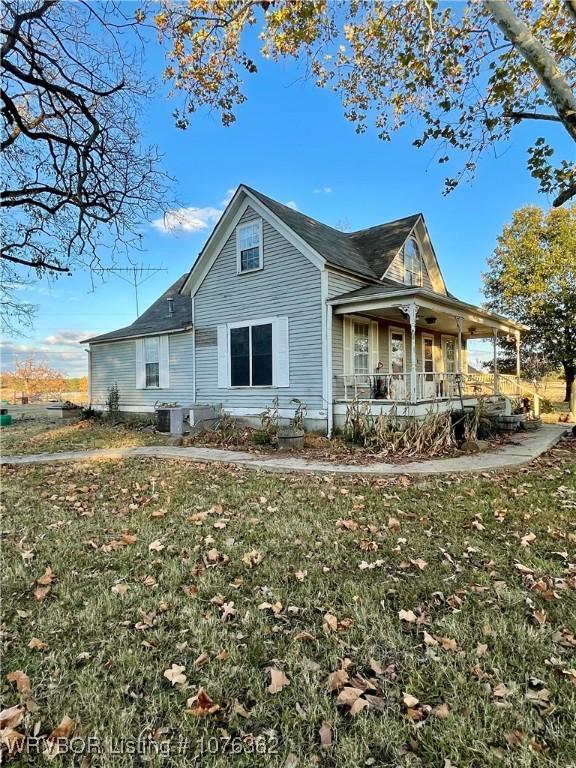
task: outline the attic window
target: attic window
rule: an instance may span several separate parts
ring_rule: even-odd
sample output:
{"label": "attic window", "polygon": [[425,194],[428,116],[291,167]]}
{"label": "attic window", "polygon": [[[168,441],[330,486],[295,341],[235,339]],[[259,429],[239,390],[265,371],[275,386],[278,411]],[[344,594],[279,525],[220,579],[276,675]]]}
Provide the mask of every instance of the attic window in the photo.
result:
{"label": "attic window", "polygon": [[254,271],[262,269],[263,265],[262,253],[263,249],[262,236],[262,224],[261,219],[248,224],[242,225],[237,228],[237,269],[238,273],[242,273]]}
{"label": "attic window", "polygon": [[404,246],[403,252],[404,260],[404,284],[414,286],[422,286],[422,260],[420,250],[415,238],[411,237],[407,241]]}

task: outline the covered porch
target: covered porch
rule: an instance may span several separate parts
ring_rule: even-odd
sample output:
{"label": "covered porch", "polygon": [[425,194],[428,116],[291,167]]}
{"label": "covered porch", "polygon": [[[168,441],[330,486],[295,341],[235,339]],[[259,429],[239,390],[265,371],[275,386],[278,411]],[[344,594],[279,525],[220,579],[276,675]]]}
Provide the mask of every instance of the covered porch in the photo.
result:
{"label": "covered porch", "polygon": [[[522,396],[524,387],[521,382],[520,358],[521,326],[504,318],[447,296],[442,296],[420,288],[409,288],[378,294],[378,285],[332,299],[334,344],[342,344],[341,360],[335,353],[333,368],[333,398],[335,422],[345,412],[346,404],[353,399],[368,401],[374,414],[395,408],[399,415],[423,415],[431,410],[450,410],[458,404],[473,405],[482,396],[496,402]],[[470,339],[491,341],[494,372],[486,374],[468,371],[467,345]],[[498,370],[498,341],[502,336],[516,345],[516,376],[502,376]]]}

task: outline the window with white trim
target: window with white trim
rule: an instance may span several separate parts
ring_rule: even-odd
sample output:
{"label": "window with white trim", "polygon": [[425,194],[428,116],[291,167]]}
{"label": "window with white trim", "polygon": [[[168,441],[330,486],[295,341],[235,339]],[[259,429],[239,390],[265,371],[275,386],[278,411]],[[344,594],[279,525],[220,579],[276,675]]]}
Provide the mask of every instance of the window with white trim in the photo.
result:
{"label": "window with white trim", "polygon": [[368,323],[363,323],[355,321],[353,325],[353,370],[354,374],[369,374],[369,337],[370,327]]}
{"label": "window with white trim", "polygon": [[237,228],[237,268],[239,273],[243,273],[261,269],[263,265],[262,222],[263,221],[260,220],[242,225]]}
{"label": "window with white trim", "polygon": [[444,338],[444,368],[446,373],[455,373],[456,369],[456,346],[454,338]]}
{"label": "window with white trim", "polygon": [[415,239],[411,236],[405,244],[403,249],[404,269],[404,284],[414,286],[422,286],[422,259],[419,247]]}
{"label": "window with white trim", "polygon": [[232,387],[273,386],[273,336],[272,323],[264,323],[230,328],[229,348],[230,352],[230,383]]}
{"label": "window with white trim", "polygon": [[159,337],[150,337],[144,339],[144,352],[145,374],[145,384],[146,388],[159,388],[160,384],[160,364]]}

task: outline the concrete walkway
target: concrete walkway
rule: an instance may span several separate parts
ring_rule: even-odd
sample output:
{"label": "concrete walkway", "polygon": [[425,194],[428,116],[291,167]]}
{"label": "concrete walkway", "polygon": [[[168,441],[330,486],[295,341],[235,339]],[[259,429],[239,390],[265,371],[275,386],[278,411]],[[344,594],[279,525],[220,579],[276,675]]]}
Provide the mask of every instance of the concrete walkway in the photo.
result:
{"label": "concrete walkway", "polygon": [[553,446],[567,431],[564,426],[544,425],[539,431],[515,434],[513,442],[496,451],[448,458],[395,464],[382,462],[360,465],[317,461],[290,455],[265,456],[254,453],[198,447],[149,446],[128,448],[87,450],[0,457],[0,463],[6,465],[37,464],[141,457],[182,460],[200,463],[212,462],[235,465],[268,472],[354,475],[375,476],[408,475],[420,476],[461,473],[474,473],[518,467],[529,463]]}

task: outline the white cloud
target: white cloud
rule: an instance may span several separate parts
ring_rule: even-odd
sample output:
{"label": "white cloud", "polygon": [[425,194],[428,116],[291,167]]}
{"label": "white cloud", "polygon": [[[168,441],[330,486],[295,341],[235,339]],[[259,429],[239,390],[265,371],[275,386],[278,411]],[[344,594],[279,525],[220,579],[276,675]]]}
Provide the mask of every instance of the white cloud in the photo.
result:
{"label": "white cloud", "polygon": [[293,201],[289,201],[285,203],[286,206],[296,211],[298,211],[299,210],[297,204]]}
{"label": "white cloud", "polygon": [[323,186],[325,187],[315,188],[313,191],[314,194],[329,194],[333,192],[332,188],[328,186]]}
{"label": "white cloud", "polygon": [[179,231],[188,232],[198,232],[216,224],[222,213],[222,209],[211,207],[184,207],[170,211],[167,211],[163,217],[152,221],[152,226],[159,231],[165,234],[172,234]]}
{"label": "white cloud", "polygon": [[43,362],[69,376],[82,376],[87,375],[87,355],[79,341],[94,335],[94,331],[58,331],[40,341],[27,344],[6,341],[0,342],[0,361],[2,370],[13,370],[16,361],[31,357],[37,362]]}
{"label": "white cloud", "polygon": [[44,338],[42,343],[49,346],[71,346],[75,348],[78,343],[94,334],[89,331],[60,331],[51,336]]}
{"label": "white cloud", "polygon": [[226,194],[220,204],[224,207],[226,207],[231,200],[234,195],[236,191],[235,189],[231,188],[226,191]]}

